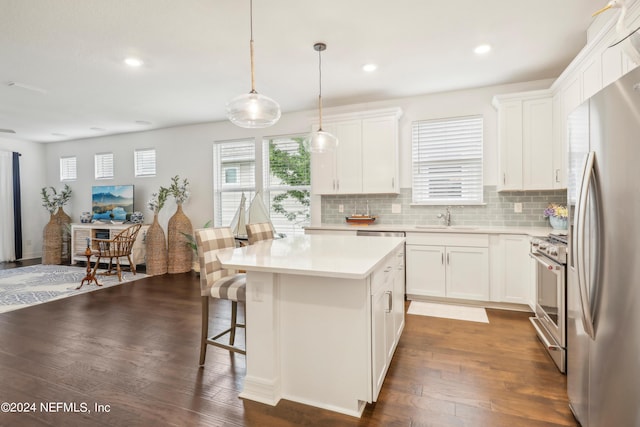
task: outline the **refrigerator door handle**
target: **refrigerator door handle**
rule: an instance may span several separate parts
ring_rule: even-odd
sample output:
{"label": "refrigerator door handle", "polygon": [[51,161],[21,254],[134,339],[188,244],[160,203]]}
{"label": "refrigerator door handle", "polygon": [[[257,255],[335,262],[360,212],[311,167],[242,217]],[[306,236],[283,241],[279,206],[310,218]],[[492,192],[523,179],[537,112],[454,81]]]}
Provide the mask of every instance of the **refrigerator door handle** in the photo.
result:
{"label": "refrigerator door handle", "polygon": [[585,222],[590,189],[594,174],[595,152],[591,151],[587,157],[581,182],[578,198],[578,208],[576,220],[577,254],[576,267],[580,299],[582,310],[582,321],[585,332],[589,335],[591,339],[595,339],[595,333],[593,320],[591,310],[591,305],[588,286],[586,276],[585,231],[586,231]]}

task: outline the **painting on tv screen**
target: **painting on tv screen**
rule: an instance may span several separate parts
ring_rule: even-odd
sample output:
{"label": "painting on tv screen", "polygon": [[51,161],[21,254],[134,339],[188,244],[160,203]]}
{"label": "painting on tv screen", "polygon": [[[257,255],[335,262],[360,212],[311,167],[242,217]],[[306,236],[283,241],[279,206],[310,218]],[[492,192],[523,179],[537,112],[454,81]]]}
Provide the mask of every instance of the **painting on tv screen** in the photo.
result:
{"label": "painting on tv screen", "polygon": [[94,220],[110,220],[123,221],[127,220],[127,215],[133,213],[134,199],[134,185],[121,185],[119,186],[92,186],[92,211]]}

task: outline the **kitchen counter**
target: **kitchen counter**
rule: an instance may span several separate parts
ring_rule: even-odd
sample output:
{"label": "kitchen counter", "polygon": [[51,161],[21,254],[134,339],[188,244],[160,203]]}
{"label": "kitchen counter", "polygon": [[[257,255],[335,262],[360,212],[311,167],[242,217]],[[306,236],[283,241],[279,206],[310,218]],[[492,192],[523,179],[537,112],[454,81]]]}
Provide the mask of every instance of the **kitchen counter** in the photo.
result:
{"label": "kitchen counter", "polygon": [[352,279],[365,279],[384,260],[386,256],[404,242],[404,238],[398,237],[381,239],[377,237],[361,237],[357,240],[352,236],[302,235],[289,237],[282,239],[262,241],[257,244],[247,246],[234,250],[220,253],[219,258],[224,268],[240,270],[328,277]]}
{"label": "kitchen counter", "polygon": [[[375,401],[404,324],[404,237],[364,237],[332,235],[303,235],[259,242],[253,245],[219,252],[218,256],[223,268],[247,270],[246,307],[246,373],[241,397],[275,406],[282,398],[358,417],[362,414],[366,403]],[[386,326],[379,325],[380,319],[385,319]],[[374,294],[379,304],[373,307]],[[391,331],[390,321],[396,333]]]}
{"label": "kitchen counter", "polygon": [[361,230],[374,231],[399,231],[421,233],[463,233],[486,234],[513,234],[535,236],[545,236],[554,230],[550,227],[522,227],[500,226],[478,226],[456,225],[448,227],[441,225],[405,225],[375,224],[364,226],[359,225],[355,226],[347,224],[322,224],[318,226],[307,226],[304,230],[322,230],[345,231]]}

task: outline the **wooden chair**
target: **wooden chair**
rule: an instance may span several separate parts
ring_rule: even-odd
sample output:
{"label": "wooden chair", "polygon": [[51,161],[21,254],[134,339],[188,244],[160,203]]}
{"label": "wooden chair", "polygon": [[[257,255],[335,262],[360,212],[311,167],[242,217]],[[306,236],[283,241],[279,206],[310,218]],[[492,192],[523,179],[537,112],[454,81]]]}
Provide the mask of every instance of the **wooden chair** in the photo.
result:
{"label": "wooden chair", "polygon": [[250,245],[262,240],[269,240],[274,238],[274,230],[270,222],[265,222],[263,223],[259,223],[247,224],[246,227],[249,245]]}
{"label": "wooden chair", "polygon": [[[131,271],[135,276],[136,272],[136,266],[131,257],[132,249],[138,234],[141,228],[141,224],[135,224],[118,233],[113,239],[93,239],[93,243],[98,248],[93,252],[97,258],[94,270],[94,276],[101,259],[102,259],[110,258],[107,270],[99,274],[108,275],[117,274],[119,281],[122,281],[120,258],[127,257]],[[114,257],[116,261],[114,267]]]}
{"label": "wooden chair", "polygon": [[[230,227],[212,228],[198,229],[194,231],[200,265],[200,278],[202,314],[201,333],[201,343],[199,365],[204,365],[207,345],[212,345],[242,354],[246,354],[245,350],[235,345],[235,338],[236,328],[242,328],[246,326],[237,322],[237,310],[238,302],[246,302],[246,274],[231,270],[223,269],[217,257],[217,253],[222,249],[235,248],[235,239]],[[231,327],[212,337],[208,337],[209,315],[209,298],[227,299],[231,301]],[[227,344],[215,341],[228,333],[230,342]]]}

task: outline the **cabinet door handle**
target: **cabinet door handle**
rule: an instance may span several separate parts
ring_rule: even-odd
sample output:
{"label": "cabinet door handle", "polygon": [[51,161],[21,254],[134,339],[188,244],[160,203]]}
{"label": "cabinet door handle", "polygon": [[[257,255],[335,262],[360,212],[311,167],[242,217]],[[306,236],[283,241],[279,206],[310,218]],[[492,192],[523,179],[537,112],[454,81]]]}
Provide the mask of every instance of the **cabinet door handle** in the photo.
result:
{"label": "cabinet door handle", "polygon": [[390,291],[385,291],[385,295],[386,293],[388,297],[387,310],[386,308],[385,312],[388,313],[392,312],[392,307],[393,303],[392,292]]}
{"label": "cabinet door handle", "polygon": [[392,177],[392,188],[395,188],[395,179],[396,178]]}
{"label": "cabinet door handle", "polygon": [[444,252],[442,252],[441,255],[441,264],[444,265]]}
{"label": "cabinet door handle", "polygon": [[337,182],[336,187],[337,191],[339,191],[339,180],[336,180],[336,184]]}
{"label": "cabinet door handle", "polygon": [[450,255],[451,254],[447,253],[447,263],[449,266],[450,262]]}
{"label": "cabinet door handle", "polygon": [[556,169],[555,172],[555,181],[556,183],[560,182],[559,179],[559,173],[560,169]]}
{"label": "cabinet door handle", "polygon": [[506,184],[506,173],[503,173],[503,184]]}
{"label": "cabinet door handle", "polygon": [[336,190],[336,180],[334,180],[336,179],[332,180],[332,189],[335,190]]}

